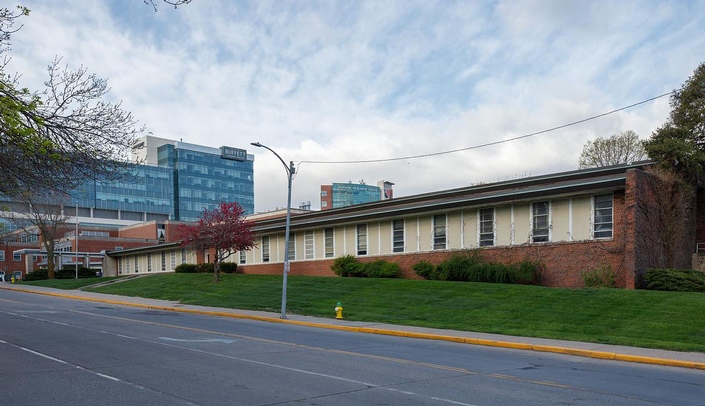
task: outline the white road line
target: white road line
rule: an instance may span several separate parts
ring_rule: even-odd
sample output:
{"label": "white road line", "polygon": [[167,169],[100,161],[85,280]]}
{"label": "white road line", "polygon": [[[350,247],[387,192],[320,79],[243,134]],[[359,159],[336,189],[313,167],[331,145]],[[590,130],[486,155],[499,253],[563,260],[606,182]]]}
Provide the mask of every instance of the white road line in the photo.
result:
{"label": "white road line", "polygon": [[[86,327],[67,325],[73,327],[90,330],[113,335],[122,338],[150,343],[209,355],[263,366],[273,368],[309,375],[361,385],[371,388],[405,394],[405,395],[425,398],[436,401],[461,406],[478,406],[474,404],[465,403],[442,398],[426,396],[414,392],[404,391],[367,382],[346,378],[339,376],[305,370],[238,357],[213,352],[204,350],[191,348],[173,344],[114,333],[96,330]],[[85,369],[81,367],[22,347],[13,344],[9,344],[16,347],[43,357],[65,364],[71,365],[80,369]],[[90,370],[85,370],[101,377],[123,383],[139,388],[144,389],[135,384]],[[196,340],[186,340],[172,339],[165,337],[157,337],[163,340],[176,341],[185,341],[192,342]]]}

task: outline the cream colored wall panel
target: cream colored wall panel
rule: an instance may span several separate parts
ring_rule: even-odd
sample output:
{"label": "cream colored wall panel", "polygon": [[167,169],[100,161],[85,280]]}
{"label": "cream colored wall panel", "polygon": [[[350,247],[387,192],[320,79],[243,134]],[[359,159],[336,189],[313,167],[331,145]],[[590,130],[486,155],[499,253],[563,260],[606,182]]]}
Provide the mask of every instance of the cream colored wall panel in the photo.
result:
{"label": "cream colored wall panel", "polygon": [[419,232],[418,227],[418,217],[410,217],[405,219],[405,252],[418,252],[418,243],[419,241],[417,237]]}
{"label": "cream colored wall panel", "polygon": [[583,196],[583,197],[572,198],[572,229],[573,240],[587,240],[591,238],[592,198],[591,196]]}
{"label": "cream colored wall panel", "polygon": [[384,221],[380,223],[380,247],[381,247],[380,251],[384,254],[388,254],[392,253],[392,225],[391,220],[387,220],[389,221]]}
{"label": "cream colored wall panel", "polygon": [[571,232],[570,227],[572,226],[570,216],[572,202],[567,199],[557,199],[551,201],[551,224],[552,226],[551,241],[555,242],[566,241],[570,241]]}
{"label": "cream colored wall panel", "polygon": [[531,208],[530,204],[515,204],[513,206],[514,216],[513,214],[514,222],[514,244],[524,244],[530,242],[530,236],[531,216],[530,212]]}
{"label": "cream colored wall panel", "polygon": [[496,233],[495,246],[506,246],[511,244],[512,232],[512,213],[511,206],[495,207],[495,227]]}
{"label": "cream colored wall panel", "polygon": [[419,242],[418,246],[420,251],[428,251],[432,250],[432,217],[428,216],[419,216],[418,242]]}
{"label": "cream colored wall panel", "polygon": [[367,224],[367,255],[379,255],[380,239],[379,230],[380,230],[378,222],[371,222]]}
{"label": "cream colored wall panel", "polygon": [[345,240],[345,227],[334,227],[334,257],[338,257],[346,255],[345,248],[346,247]]}
{"label": "cream colored wall panel", "polygon": [[345,227],[345,252],[341,255],[356,255],[356,225],[350,225]]}
{"label": "cream colored wall panel", "polygon": [[477,209],[473,209],[469,210],[464,210],[462,215],[463,223],[463,237],[462,248],[472,249],[478,247],[479,243],[478,244],[477,226],[478,228],[477,219]]}
{"label": "cream colored wall panel", "polygon": [[448,214],[447,219],[447,247],[450,249],[462,249],[461,241],[462,243],[462,235],[461,212],[453,212]]}
{"label": "cream colored wall panel", "polygon": [[314,231],[314,259],[323,259],[325,256],[324,251],[325,247],[324,236],[324,229],[319,229]]}

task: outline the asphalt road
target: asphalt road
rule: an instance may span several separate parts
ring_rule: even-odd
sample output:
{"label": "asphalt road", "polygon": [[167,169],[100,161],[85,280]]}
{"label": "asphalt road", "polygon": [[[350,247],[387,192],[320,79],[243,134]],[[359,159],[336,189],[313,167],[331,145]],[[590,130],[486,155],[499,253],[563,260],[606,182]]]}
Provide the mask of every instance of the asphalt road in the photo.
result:
{"label": "asphalt road", "polygon": [[0,405],[390,405],[705,405],[705,371],[621,362],[436,341],[356,333],[285,324],[144,309],[0,290]]}

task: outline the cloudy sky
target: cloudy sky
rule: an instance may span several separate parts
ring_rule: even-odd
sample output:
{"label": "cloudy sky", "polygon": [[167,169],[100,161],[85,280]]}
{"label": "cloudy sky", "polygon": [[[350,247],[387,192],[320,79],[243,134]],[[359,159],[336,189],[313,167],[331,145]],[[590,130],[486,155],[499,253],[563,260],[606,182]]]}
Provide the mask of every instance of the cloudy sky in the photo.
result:
{"label": "cloudy sky", "polygon": [[[21,85],[40,90],[48,63],[59,55],[71,68],[82,66],[110,82],[110,100],[119,102],[156,136],[216,147],[227,145],[255,153],[255,202],[257,212],[286,206],[286,178],[283,165],[268,151],[248,145],[256,140],[276,150],[286,161],[293,160],[299,171],[294,180],[292,205],[308,200],[318,209],[320,185],[348,181],[373,184],[382,179],[394,182],[395,197],[575,169],[585,141],[632,129],[645,139],[666,120],[669,111],[668,96],[572,127],[482,148],[466,149],[556,127],[627,106],[678,89],[705,57],[705,1],[569,1],[565,0],[505,1],[274,1],[198,0],[176,9],[160,2],[158,12],[141,0],[14,0],[32,9],[21,30],[13,36],[10,70],[22,73]],[[463,151],[420,158],[391,160],[459,149]],[[349,163],[316,163],[372,160],[383,162]]]}

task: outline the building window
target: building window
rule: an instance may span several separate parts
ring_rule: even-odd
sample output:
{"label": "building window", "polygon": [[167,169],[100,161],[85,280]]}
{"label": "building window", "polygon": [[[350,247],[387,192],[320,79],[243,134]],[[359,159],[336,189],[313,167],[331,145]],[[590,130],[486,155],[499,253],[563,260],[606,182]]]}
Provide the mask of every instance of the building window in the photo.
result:
{"label": "building window", "polygon": [[0,261],[5,261],[5,251],[0,250]]}
{"label": "building window", "polygon": [[367,255],[367,224],[361,224],[357,226],[357,255]]}
{"label": "building window", "polygon": [[131,272],[130,263],[130,259],[129,257],[125,257],[125,273],[129,273]]}
{"label": "building window", "polygon": [[186,263],[187,260],[187,256],[186,249],[181,249],[181,262],[182,264]]}
{"label": "building window", "polygon": [[138,273],[138,258],[137,254],[134,258],[134,267],[135,273]]}
{"label": "building window", "polygon": [[321,197],[327,197],[327,191],[321,191]]}
{"label": "building window", "polygon": [[313,259],[314,257],[314,231],[306,231],[304,235],[304,243],[305,255],[305,259]]}
{"label": "building window", "polygon": [[433,215],[433,249],[436,250],[446,249],[447,238],[446,237],[446,214],[440,215]]}
{"label": "building window", "polygon": [[325,228],[324,231],[325,258],[330,258],[334,257],[334,228]]}
{"label": "building window", "polygon": [[118,272],[119,274],[123,274],[123,267],[124,263],[123,258],[118,258]]}
{"label": "building window", "polygon": [[164,272],[166,271],[166,253],[167,252],[163,251],[161,253],[161,271]]}
{"label": "building window", "polygon": [[326,201],[322,201],[321,203],[321,207],[328,207],[328,202]]}
{"label": "building window", "polygon": [[532,242],[549,242],[549,202],[547,201],[534,203],[532,205]]}
{"label": "building window", "polygon": [[261,241],[262,251],[261,256],[262,254],[262,262],[269,262],[270,258],[269,236],[263,236]]}
{"label": "building window", "polygon": [[393,252],[404,252],[404,220],[392,220],[392,238]]}
{"label": "building window", "polygon": [[171,250],[170,255],[170,262],[171,268],[172,270],[176,268],[176,250]]}
{"label": "building window", "polygon": [[613,234],[613,199],[611,194],[602,195],[594,196],[594,211],[593,234],[594,238],[612,238]]}
{"label": "building window", "polygon": [[246,256],[247,252],[243,250],[239,252],[239,263],[242,264],[246,264]]}
{"label": "building window", "polygon": [[484,209],[480,209],[478,214],[479,222],[479,247],[491,246],[495,246],[494,223],[494,208],[488,208]]}
{"label": "building window", "polygon": [[295,233],[290,233],[289,237],[288,248],[288,260],[291,261],[295,260],[296,246],[295,242],[296,238]]}

